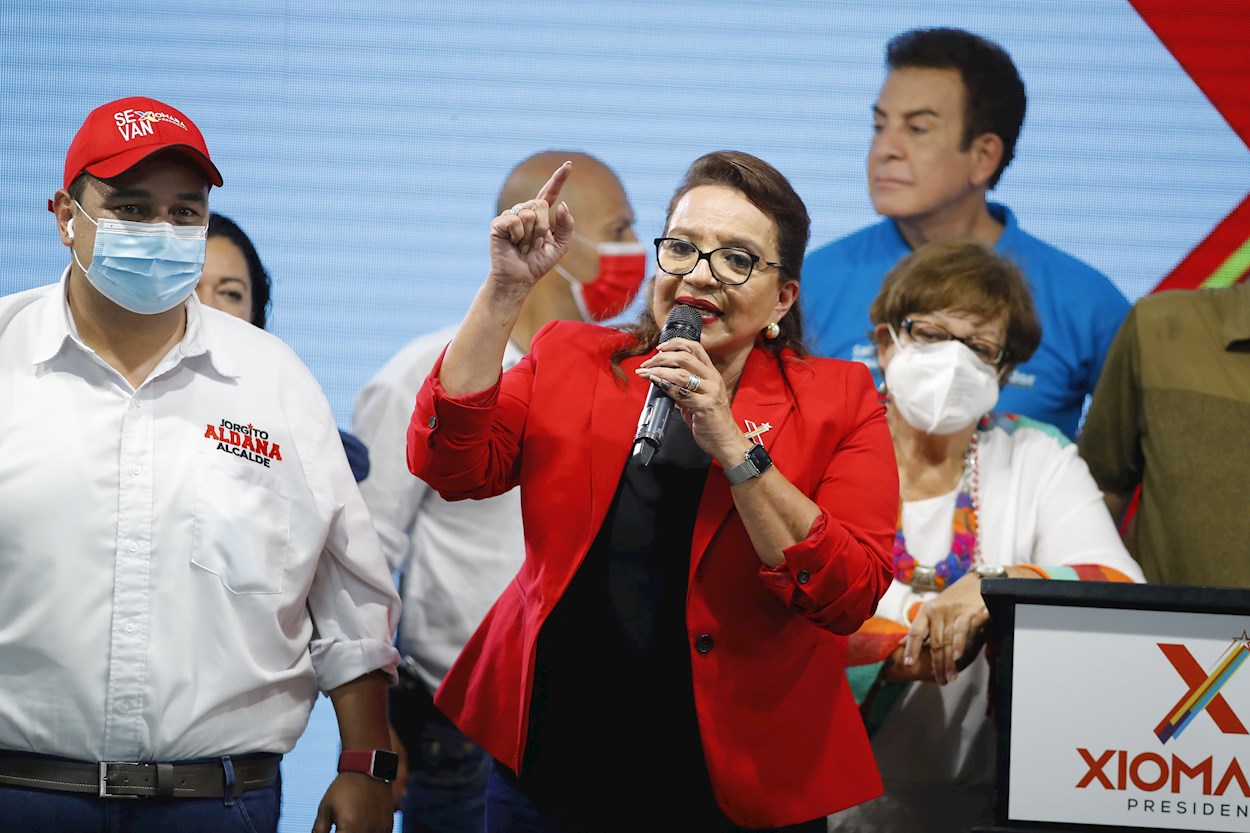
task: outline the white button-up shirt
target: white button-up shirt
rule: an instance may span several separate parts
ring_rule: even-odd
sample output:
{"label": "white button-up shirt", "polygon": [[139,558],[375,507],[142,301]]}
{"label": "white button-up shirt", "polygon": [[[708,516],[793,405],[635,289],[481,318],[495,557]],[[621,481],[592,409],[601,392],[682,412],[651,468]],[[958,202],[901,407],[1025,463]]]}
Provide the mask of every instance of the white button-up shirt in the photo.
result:
{"label": "white button-up shirt", "polygon": [[[414,659],[419,676],[432,692],[438,685],[491,606],[521,566],[525,554],[519,488],[483,500],[447,501],[409,471],[406,456],[406,437],[418,390],[457,329],[452,327],[422,336],[401,349],[359,393],[353,415],[353,432],[370,448],[370,476],[360,484],[391,568],[400,572],[404,609],[399,635],[400,650]],[[523,352],[509,341],[503,361],[504,371],[522,359]]]}
{"label": "white button-up shirt", "polygon": [[188,299],[186,334],[137,389],[80,341],[67,306],[65,276],[61,283],[0,298],[0,748],[52,754],[83,760],[173,760],[254,752],[288,752],[301,734],[317,695],[379,668],[393,674],[398,655],[390,644],[399,604],[372,525],[348,465],[328,403],[312,374],[285,344],[267,332]]}

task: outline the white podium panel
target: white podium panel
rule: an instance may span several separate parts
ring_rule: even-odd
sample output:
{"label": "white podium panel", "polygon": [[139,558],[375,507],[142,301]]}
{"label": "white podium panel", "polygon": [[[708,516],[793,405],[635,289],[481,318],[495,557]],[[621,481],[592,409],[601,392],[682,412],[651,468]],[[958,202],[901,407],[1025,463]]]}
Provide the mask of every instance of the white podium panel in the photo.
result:
{"label": "white podium panel", "polygon": [[1007,823],[1103,825],[1120,828],[1250,832],[1250,609],[1244,614],[1030,604],[1022,601],[1015,605],[1013,657],[1009,669],[1011,689]]}

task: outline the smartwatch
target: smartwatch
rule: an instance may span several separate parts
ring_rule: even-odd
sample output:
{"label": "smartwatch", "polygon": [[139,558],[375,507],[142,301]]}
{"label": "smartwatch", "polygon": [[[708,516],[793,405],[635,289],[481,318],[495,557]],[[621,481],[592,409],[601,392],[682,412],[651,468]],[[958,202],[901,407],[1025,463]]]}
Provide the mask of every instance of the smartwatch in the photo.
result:
{"label": "smartwatch", "polygon": [[399,758],[397,754],[391,751],[382,749],[370,750],[343,750],[340,755],[337,768],[339,772],[361,772],[379,781],[392,782],[397,778]]}
{"label": "smartwatch", "polygon": [[748,480],[760,476],[772,466],[772,460],[764,446],[757,444],[752,444],[751,448],[746,451],[742,462],[725,470],[726,476],[731,486],[735,486]]}

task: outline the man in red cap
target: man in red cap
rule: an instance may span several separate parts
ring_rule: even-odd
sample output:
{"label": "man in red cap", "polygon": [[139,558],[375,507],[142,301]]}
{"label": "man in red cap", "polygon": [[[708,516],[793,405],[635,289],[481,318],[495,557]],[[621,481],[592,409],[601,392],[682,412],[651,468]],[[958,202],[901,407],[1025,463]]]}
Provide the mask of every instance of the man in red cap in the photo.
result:
{"label": "man in red cap", "polygon": [[399,657],[390,643],[400,606],[375,533],[347,462],[328,403],[311,373],[279,339],[247,323],[200,305],[194,293],[204,259],[209,190],[223,181],[199,130],[182,112],[151,98],[125,98],[92,111],[67,152],[63,186],[49,203],[71,257],[61,281],[0,300],[0,584],[0,814],[6,829],[71,831],[276,830],[280,803],[279,761],[301,735],[319,688],[336,708],[344,752],[313,829],[380,833],[392,827],[390,791],[396,760],[389,748],[385,696]]}

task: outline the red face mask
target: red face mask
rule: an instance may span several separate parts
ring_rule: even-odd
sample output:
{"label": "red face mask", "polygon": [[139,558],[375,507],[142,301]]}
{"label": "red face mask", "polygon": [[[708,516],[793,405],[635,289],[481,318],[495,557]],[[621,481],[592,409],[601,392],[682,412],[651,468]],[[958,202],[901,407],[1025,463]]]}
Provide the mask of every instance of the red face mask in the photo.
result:
{"label": "red face mask", "polygon": [[593,242],[574,232],[574,236],[582,242],[596,247],[599,265],[597,276],[583,283],[557,263],[556,271],[569,282],[574,299],[584,319],[588,321],[604,321],[619,315],[635,298],[645,278],[648,248],[640,242]]}

